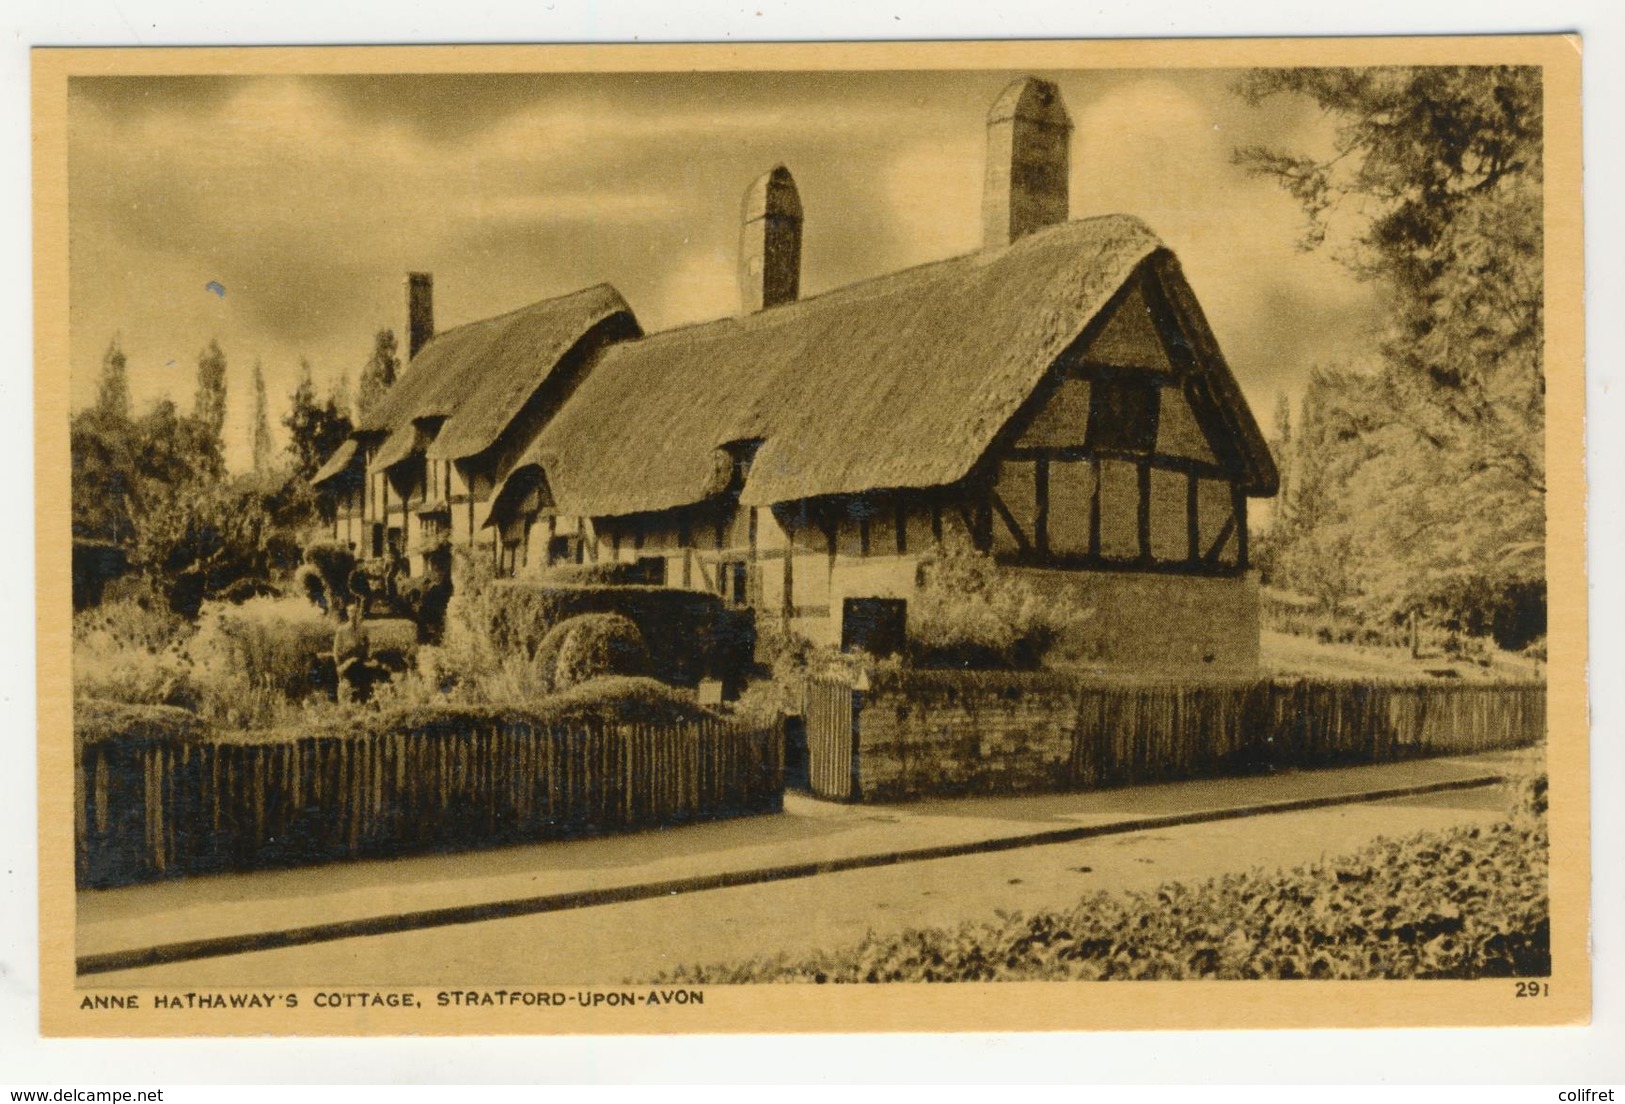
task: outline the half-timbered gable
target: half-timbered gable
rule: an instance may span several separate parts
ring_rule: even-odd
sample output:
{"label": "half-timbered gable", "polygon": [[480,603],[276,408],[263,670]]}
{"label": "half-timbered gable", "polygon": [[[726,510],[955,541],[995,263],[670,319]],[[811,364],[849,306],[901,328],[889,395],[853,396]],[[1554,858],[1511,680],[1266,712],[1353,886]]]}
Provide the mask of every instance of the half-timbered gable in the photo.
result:
{"label": "half-timbered gable", "polygon": [[1228,573],[1244,569],[1247,496],[1271,489],[1269,474],[1243,444],[1235,442],[1211,380],[1220,370],[1197,359],[1202,342],[1186,332],[1166,285],[1184,281],[1171,257],[1162,252],[1147,259],[1073,346],[1059,357],[1024,409],[1012,419],[991,459],[992,552],[1012,563],[1106,569],[1125,567],[1198,573]]}

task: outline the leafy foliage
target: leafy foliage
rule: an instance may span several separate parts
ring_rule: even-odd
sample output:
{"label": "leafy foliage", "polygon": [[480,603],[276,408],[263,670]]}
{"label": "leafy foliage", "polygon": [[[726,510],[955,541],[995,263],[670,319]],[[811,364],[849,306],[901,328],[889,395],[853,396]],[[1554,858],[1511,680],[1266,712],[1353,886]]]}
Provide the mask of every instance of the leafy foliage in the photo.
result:
{"label": "leafy foliage", "polygon": [[350,584],[357,565],[355,553],[347,545],[334,541],[314,542],[305,549],[303,558],[306,570],[301,575],[307,595],[322,611],[342,620],[357,597]]}
{"label": "leafy foliage", "polygon": [[230,481],[209,482],[197,480],[162,494],[163,508],[147,510],[135,538],[132,560],[179,613],[195,618],[204,601],[222,595],[243,579],[268,580],[272,575],[291,569],[298,562],[298,549],[288,525],[293,501],[282,486],[249,476]]}
{"label": "leafy foliage", "polygon": [[[1237,151],[1240,163],[1277,181],[1303,205],[1307,219],[1305,248],[1332,248],[1346,265],[1387,292],[1391,322],[1376,365],[1318,372],[1304,400],[1296,441],[1280,441],[1290,476],[1272,568],[1283,584],[1319,597],[1330,613],[1351,602],[1372,618],[1421,609],[1446,619],[1492,626],[1498,614],[1483,605],[1524,603],[1544,577],[1544,417],[1542,239],[1542,93],[1538,69],[1426,67],[1422,68],[1263,70],[1244,77],[1238,91],[1252,103],[1280,95],[1306,96],[1339,122],[1333,155],[1323,159],[1262,147]],[[1539,609],[1504,627],[1506,639],[1529,639],[1543,630],[1543,590]]]}
{"label": "leafy foliage", "polygon": [[611,562],[580,564],[562,564],[548,568],[540,578],[548,584],[592,586],[641,585],[648,582],[647,571],[637,563]]}
{"label": "leafy foliage", "polygon": [[911,930],[895,936],[869,936],[857,946],[795,960],[782,956],[729,965],[677,969],[659,979],[665,983],[716,984],[774,981],[846,982],[1231,979],[1461,979],[1545,976],[1551,967],[1545,822],[1521,817],[1513,822],[1382,840],[1350,856],[1317,862],[1288,872],[1231,874],[1193,886],[1175,882],[1151,892],[1097,893],[1067,911],[1008,916],[948,929]]}
{"label": "leafy foliage", "polygon": [[309,361],[302,359],[300,381],[290,398],[290,409],[282,421],[289,433],[288,449],[295,461],[294,478],[307,482],[326,460],[351,434],[353,426],[337,395],[329,395],[325,401],[318,400]]}
{"label": "leafy foliage", "polygon": [[911,659],[923,666],[1027,668],[1037,666],[1063,627],[1053,601],[1023,580],[997,568],[991,558],[976,551],[967,540],[949,541],[920,558],[920,585],[908,611]]}
{"label": "leafy foliage", "polygon": [[301,600],[259,598],[234,606],[211,604],[203,610],[198,629],[187,650],[195,665],[195,677],[204,692],[199,711],[209,719],[235,727],[261,727],[281,721],[310,698],[326,699],[333,686],[332,654],[335,644],[334,624]]}
{"label": "leafy foliage", "polygon": [[251,455],[253,471],[257,473],[267,473],[271,467],[272,447],[268,404],[262,362],[255,360],[252,376],[253,398]]}
{"label": "leafy foliage", "polygon": [[197,385],[194,397],[192,416],[218,449],[221,443],[226,413],[226,381],[227,363],[225,355],[216,340],[211,339],[209,345],[199,353],[197,363]]}
{"label": "leafy foliage", "polygon": [[73,681],[76,695],[135,705],[159,705],[194,710],[200,706],[203,692],[194,675],[193,664],[186,646],[190,637],[190,625],[171,611],[163,597],[146,589],[75,614],[73,635]]}
{"label": "leafy foliage", "polygon": [[197,420],[180,415],[172,402],[163,399],[141,417],[133,420],[97,406],[75,415],[70,430],[73,529],[75,537],[127,544],[134,538],[139,520],[163,512],[174,499],[198,484],[222,478],[224,467],[218,443]]}
{"label": "leafy foliage", "polygon": [[394,384],[401,365],[397,352],[396,336],[391,329],[382,329],[375,333],[373,354],[362,370],[359,381],[357,400],[358,413],[362,419],[375,410],[387,392]]}
{"label": "leafy foliage", "polygon": [[104,355],[95,408],[101,414],[115,418],[129,418],[132,410],[127,371],[127,360],[116,337],[110,344]]}

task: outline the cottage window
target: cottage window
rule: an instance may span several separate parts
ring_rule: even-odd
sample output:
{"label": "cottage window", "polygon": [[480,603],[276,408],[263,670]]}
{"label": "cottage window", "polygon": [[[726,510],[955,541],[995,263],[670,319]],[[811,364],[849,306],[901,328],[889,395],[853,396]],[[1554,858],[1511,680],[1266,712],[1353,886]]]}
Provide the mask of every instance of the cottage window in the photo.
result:
{"label": "cottage window", "polygon": [[861,651],[877,657],[883,657],[901,652],[906,644],[907,604],[905,600],[882,598],[848,598],[843,601],[841,647],[843,652]]}
{"label": "cottage window", "polygon": [[548,542],[547,559],[548,566],[581,562],[581,538],[577,535],[572,534],[551,537]]}
{"label": "cottage window", "polygon": [[664,556],[639,556],[636,561],[636,576],[644,585],[659,586],[667,586],[667,574],[668,562]]}
{"label": "cottage window", "polygon": [[734,606],[745,606],[750,604],[750,593],[751,574],[749,564],[743,560],[727,560],[720,563],[719,580],[719,590],[725,601]]}
{"label": "cottage window", "polygon": [[1160,388],[1156,383],[1121,379],[1099,380],[1093,389],[1093,400],[1090,406],[1086,445],[1091,451],[1150,453],[1156,444],[1158,404]]}

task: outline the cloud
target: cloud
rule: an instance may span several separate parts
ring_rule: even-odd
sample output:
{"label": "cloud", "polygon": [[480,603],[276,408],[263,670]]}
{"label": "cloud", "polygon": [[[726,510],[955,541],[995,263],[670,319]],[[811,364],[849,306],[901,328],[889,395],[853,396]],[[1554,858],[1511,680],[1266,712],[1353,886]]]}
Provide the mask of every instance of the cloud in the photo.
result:
{"label": "cloud", "polygon": [[639,307],[639,314],[650,331],[673,328],[677,326],[724,317],[740,310],[740,294],[734,252],[714,248],[693,250],[681,256],[655,294]]}
{"label": "cloud", "polygon": [[881,192],[887,213],[886,226],[899,267],[927,262],[973,251],[982,244],[981,209],[985,154],[983,134],[973,131],[969,135],[952,141],[919,142],[903,148],[885,168]]}
{"label": "cloud", "polygon": [[69,101],[93,105],[104,112],[126,119],[158,113],[167,114],[184,113],[194,117],[220,110],[238,95],[253,86],[257,78],[229,76],[76,76],[69,79]]}
{"label": "cloud", "polygon": [[[70,306],[74,401],[90,402],[103,348],[121,332],[138,403],[165,392],[189,404],[196,349],[218,336],[232,366],[231,386],[246,395],[248,365],[263,358],[275,416],[307,353],[320,380],[363,362],[377,327],[401,328],[404,272],[433,271],[441,329],[607,280],[623,292],[648,330],[730,315],[739,305],[734,272],[740,197],[751,179],[780,161],[791,166],[806,208],[802,287],[805,295],[979,247],[985,106],[1017,73],[544,74],[502,75],[76,79],[70,100]],[[1274,383],[1352,341],[1369,313],[1369,293],[1327,260],[1294,252],[1301,214],[1273,183],[1249,177],[1230,162],[1234,145],[1265,141],[1301,146],[1326,126],[1287,101],[1249,109],[1226,92],[1227,74],[1057,73],[1074,119],[1073,217],[1123,210],[1143,216],[1178,253],[1254,403],[1269,406]],[[223,299],[203,291],[211,279],[228,289]]]}

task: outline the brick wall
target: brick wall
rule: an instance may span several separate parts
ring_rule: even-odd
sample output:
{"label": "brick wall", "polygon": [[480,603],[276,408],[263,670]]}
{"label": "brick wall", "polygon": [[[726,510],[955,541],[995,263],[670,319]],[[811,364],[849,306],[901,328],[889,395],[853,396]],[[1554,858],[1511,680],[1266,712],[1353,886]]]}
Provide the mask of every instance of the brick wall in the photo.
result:
{"label": "brick wall", "polygon": [[1052,678],[1042,674],[1009,674],[995,682],[947,677],[905,687],[879,686],[862,696],[860,720],[860,775],[863,800],[904,800],[920,796],[977,793],[1051,792],[1066,789],[1080,702],[1075,680]]}

